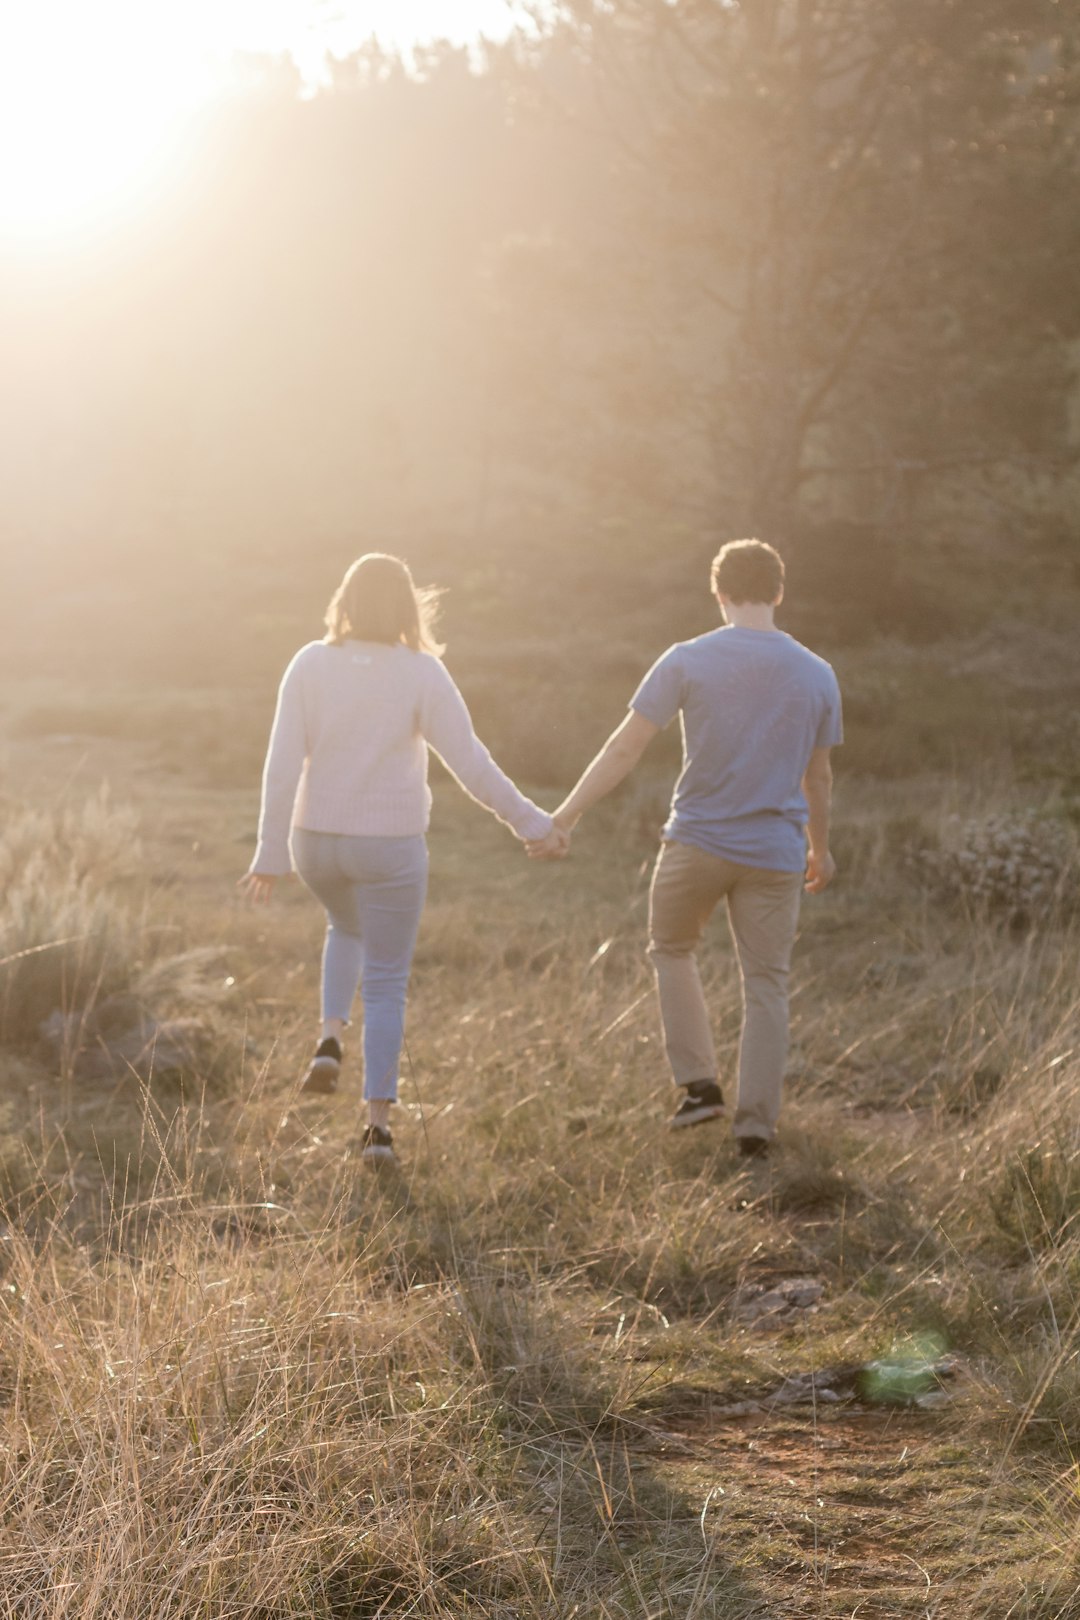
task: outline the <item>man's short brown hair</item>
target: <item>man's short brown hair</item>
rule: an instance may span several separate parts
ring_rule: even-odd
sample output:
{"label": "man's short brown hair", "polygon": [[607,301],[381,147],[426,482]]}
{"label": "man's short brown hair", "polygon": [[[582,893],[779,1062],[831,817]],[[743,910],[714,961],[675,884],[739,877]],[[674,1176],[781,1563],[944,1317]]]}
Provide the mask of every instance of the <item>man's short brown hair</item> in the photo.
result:
{"label": "man's short brown hair", "polygon": [[723,595],[736,605],[751,603],[774,604],[781,595],[785,572],[783,560],[773,547],[756,539],[741,539],[725,544],[712,563],[711,582],[714,593]]}

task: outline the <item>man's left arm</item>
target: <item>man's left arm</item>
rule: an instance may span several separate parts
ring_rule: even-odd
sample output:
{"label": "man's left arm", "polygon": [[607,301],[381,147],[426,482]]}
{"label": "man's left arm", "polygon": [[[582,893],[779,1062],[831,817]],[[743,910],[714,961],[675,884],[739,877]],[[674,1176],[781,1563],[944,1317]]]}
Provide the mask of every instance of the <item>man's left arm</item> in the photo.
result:
{"label": "man's left arm", "polygon": [[813,750],[802,783],[802,789],[808,805],[808,821],[807,825],[808,855],[805,889],[809,893],[818,893],[825,889],[835,876],[836,868],[829,846],[832,782],[830,751],[829,747],[818,747]]}

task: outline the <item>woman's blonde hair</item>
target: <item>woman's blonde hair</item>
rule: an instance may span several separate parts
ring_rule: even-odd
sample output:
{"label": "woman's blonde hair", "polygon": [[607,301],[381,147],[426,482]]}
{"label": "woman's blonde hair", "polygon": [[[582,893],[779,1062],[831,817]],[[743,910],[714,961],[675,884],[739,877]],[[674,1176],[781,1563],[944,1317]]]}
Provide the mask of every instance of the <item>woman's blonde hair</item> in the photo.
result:
{"label": "woman's blonde hair", "polygon": [[439,657],[444,649],[435,638],[433,632],[440,594],[437,589],[416,587],[407,564],[400,559],[386,554],[373,553],[362,556],[350,566],[329,604],[325,618],[327,629],[326,642],[339,646],[346,638],[404,645],[415,651],[424,651]]}

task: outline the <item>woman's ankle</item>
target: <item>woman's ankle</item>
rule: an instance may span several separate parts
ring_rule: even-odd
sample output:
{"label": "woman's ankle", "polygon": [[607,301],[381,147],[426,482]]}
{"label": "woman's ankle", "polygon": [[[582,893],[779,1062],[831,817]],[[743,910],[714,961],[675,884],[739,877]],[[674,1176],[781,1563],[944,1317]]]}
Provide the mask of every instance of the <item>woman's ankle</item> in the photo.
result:
{"label": "woman's ankle", "polygon": [[392,1101],[388,1099],[368,1099],[369,1123],[386,1131],[389,1127]]}

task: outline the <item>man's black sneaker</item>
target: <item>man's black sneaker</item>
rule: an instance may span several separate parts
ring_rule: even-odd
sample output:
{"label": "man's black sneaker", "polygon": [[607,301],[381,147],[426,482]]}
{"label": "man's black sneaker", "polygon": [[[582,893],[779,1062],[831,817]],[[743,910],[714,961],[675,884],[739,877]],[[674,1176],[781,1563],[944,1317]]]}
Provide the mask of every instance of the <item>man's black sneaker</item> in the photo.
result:
{"label": "man's black sneaker", "polygon": [[328,1037],[320,1043],[304,1077],[300,1092],[305,1095],[331,1095],[336,1091],[343,1057],[342,1047],[335,1037]]}
{"label": "man's black sneaker", "polygon": [[771,1148],[771,1140],[757,1135],[744,1135],[736,1138],[739,1153],[743,1157],[751,1158],[768,1156]]}
{"label": "man's black sneaker", "polygon": [[702,1080],[689,1083],[685,1088],[686,1096],[668,1122],[670,1128],[680,1128],[699,1124],[723,1114],[723,1100],[720,1088],[714,1081]]}
{"label": "man's black sneaker", "polygon": [[363,1162],[374,1163],[394,1162],[395,1158],[392,1135],[390,1131],[377,1125],[369,1125],[362,1136],[360,1143],[360,1157]]}

